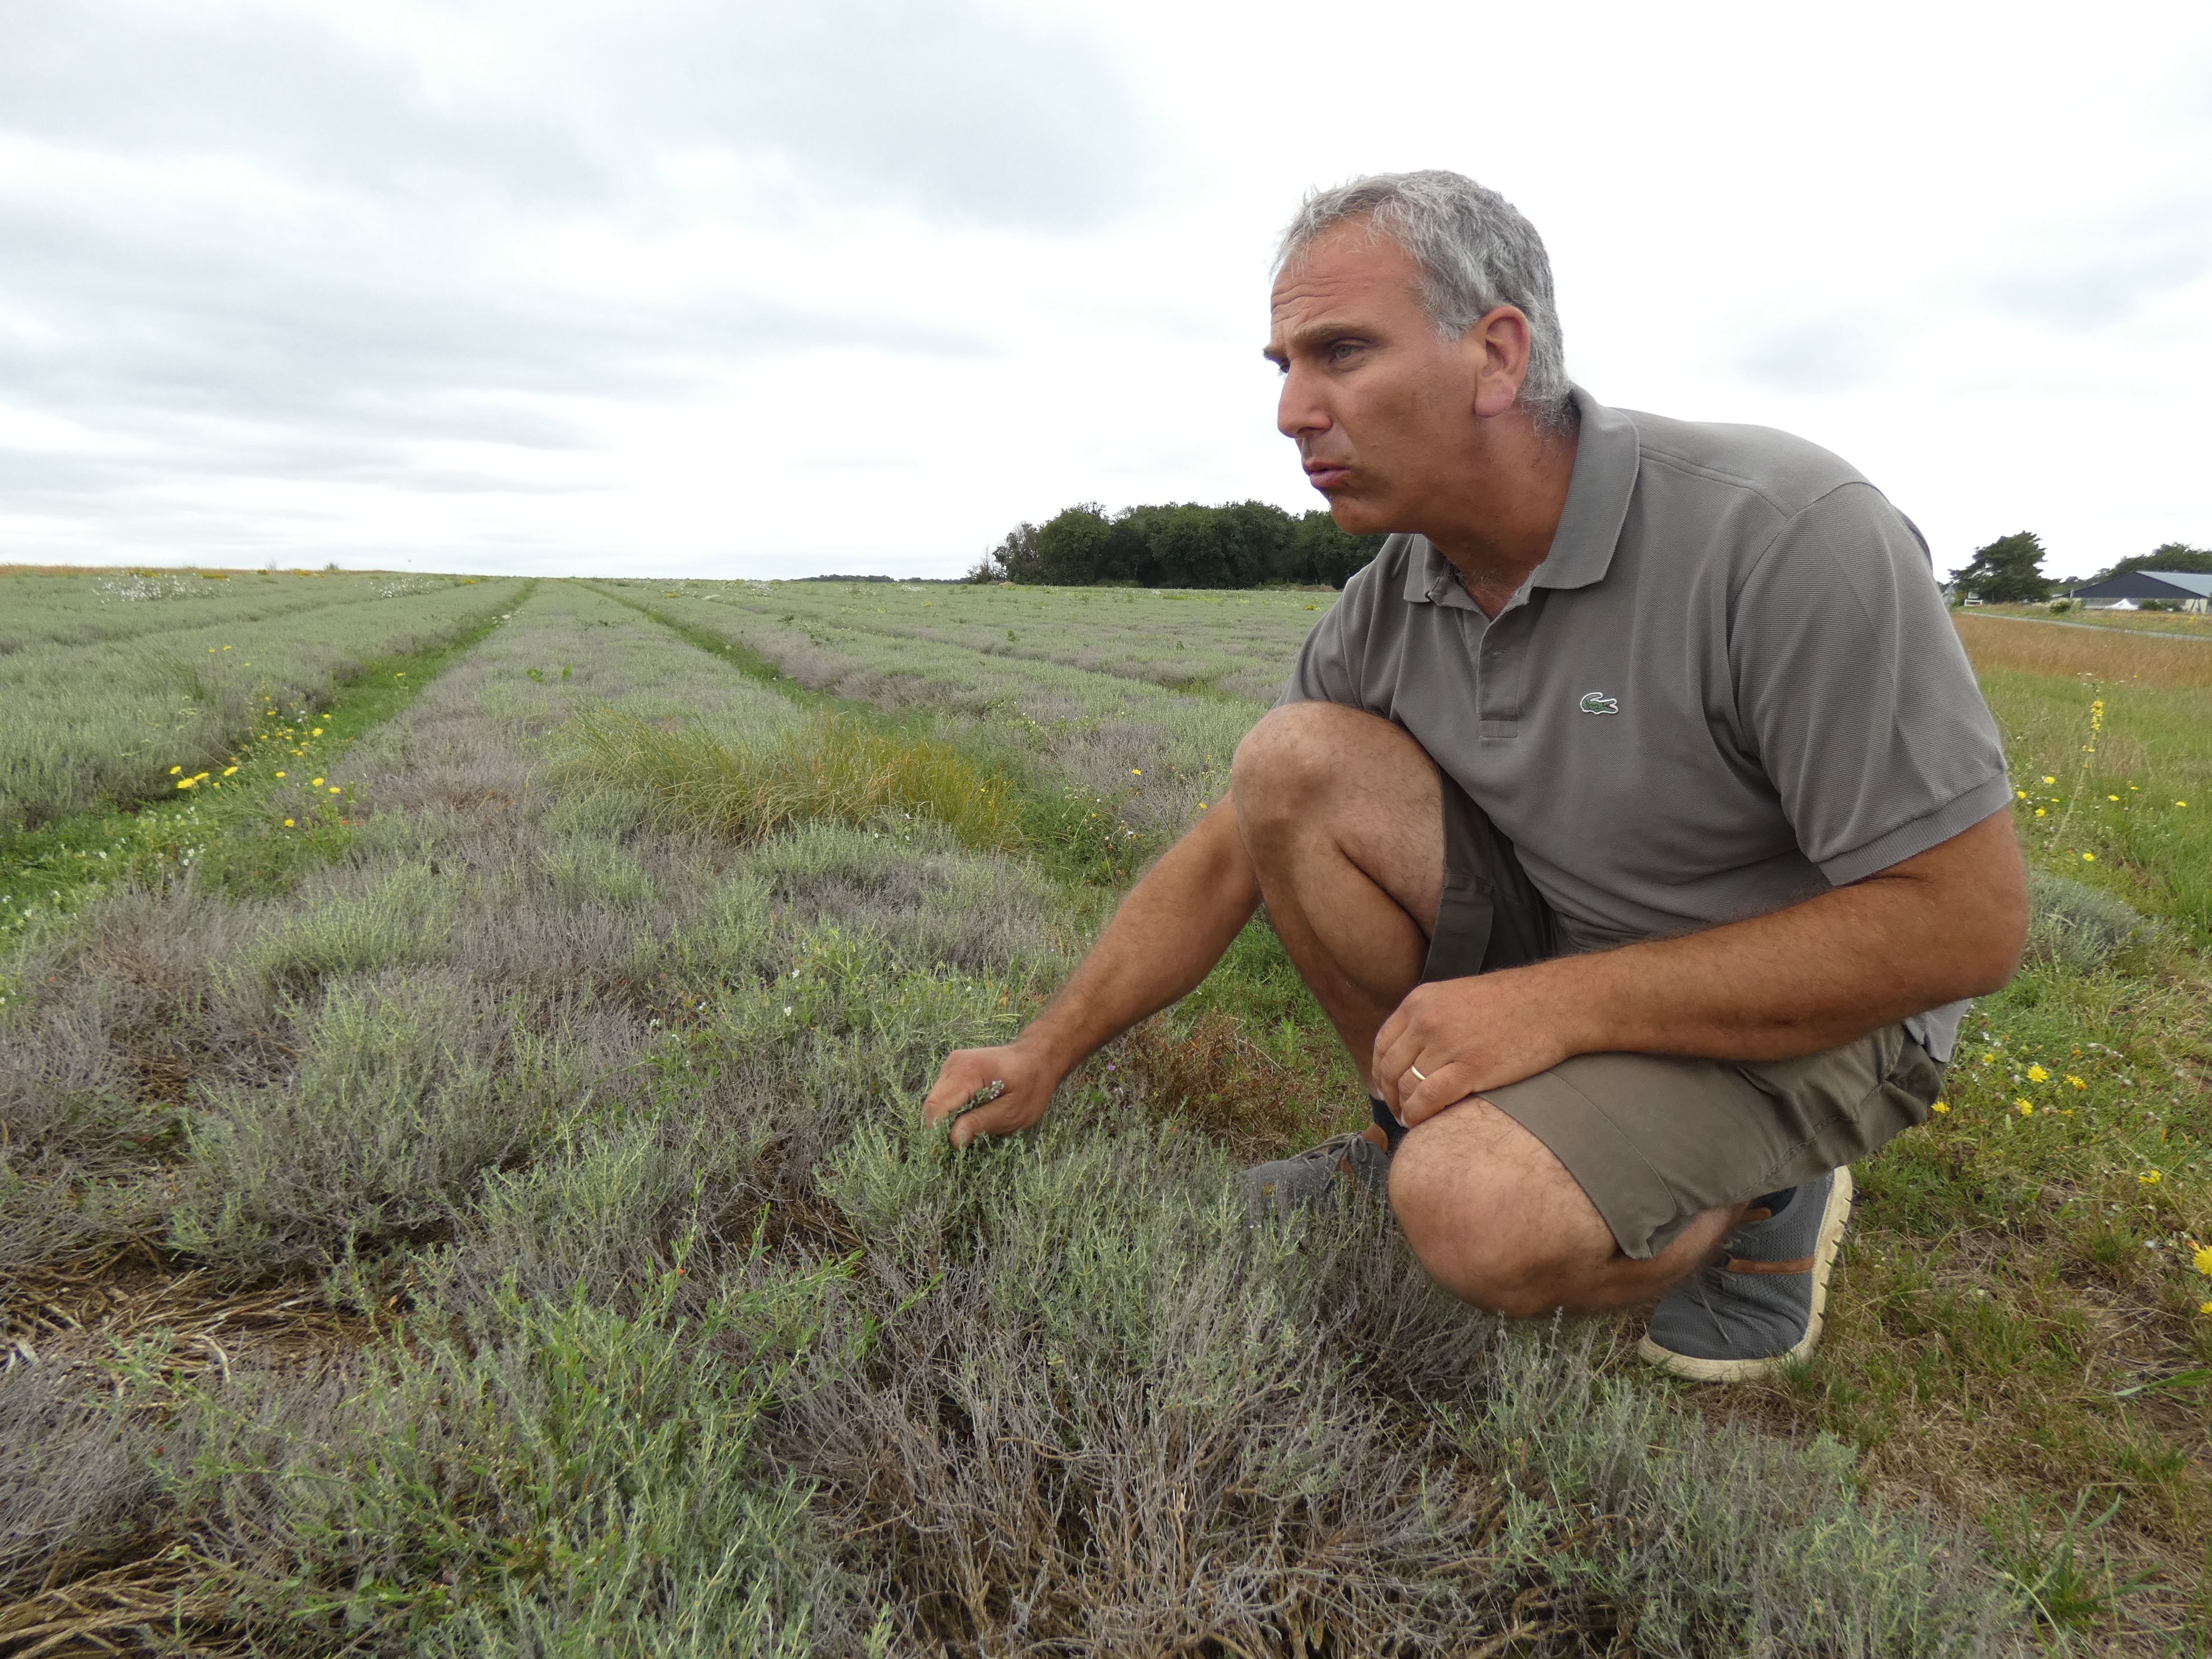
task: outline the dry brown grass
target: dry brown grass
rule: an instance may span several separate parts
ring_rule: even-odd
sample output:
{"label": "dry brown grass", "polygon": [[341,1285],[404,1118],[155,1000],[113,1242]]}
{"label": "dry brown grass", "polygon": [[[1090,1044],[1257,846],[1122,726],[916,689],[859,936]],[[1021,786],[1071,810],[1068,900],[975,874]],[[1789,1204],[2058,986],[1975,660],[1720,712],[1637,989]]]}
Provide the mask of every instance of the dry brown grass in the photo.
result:
{"label": "dry brown grass", "polygon": [[1980,617],[1961,613],[1955,617],[1956,627],[1978,672],[2010,672],[2106,682],[2130,682],[2166,688],[2196,689],[2212,686],[2212,641],[2157,640],[2148,641],[2120,630],[2063,626],[2034,621]]}
{"label": "dry brown grass", "polygon": [[1114,1046],[1112,1062],[1141,1082],[1147,1112],[1158,1121],[1207,1136],[1242,1163],[1279,1156],[1366,1121],[1352,1109],[1359,1098],[1356,1083],[1346,1088],[1348,1067],[1333,1036],[1301,1031],[1297,1049],[1288,1054],[1255,1042],[1245,1023],[1216,1007],[1186,1023],[1167,1014],[1146,1021]]}

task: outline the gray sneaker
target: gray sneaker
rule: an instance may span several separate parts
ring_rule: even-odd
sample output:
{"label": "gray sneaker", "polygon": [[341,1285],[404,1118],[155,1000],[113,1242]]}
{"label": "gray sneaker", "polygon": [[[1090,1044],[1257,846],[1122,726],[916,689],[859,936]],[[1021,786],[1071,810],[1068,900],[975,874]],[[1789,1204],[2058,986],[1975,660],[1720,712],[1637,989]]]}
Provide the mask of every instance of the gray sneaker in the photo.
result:
{"label": "gray sneaker", "polygon": [[1290,1158],[1253,1165],[1241,1172],[1246,1196],[1255,1212],[1282,1217],[1325,1200],[1346,1180],[1358,1191],[1378,1199],[1386,1195],[1392,1155],[1359,1133],[1341,1133]]}
{"label": "gray sneaker", "polygon": [[1729,1237],[1726,1261],[1702,1267],[1660,1301],[1638,1351],[1639,1357],[1686,1379],[1707,1382],[1741,1382],[1775,1375],[1788,1363],[1809,1357],[1820,1334],[1827,1285],[1850,1214],[1854,1188],[1847,1167],[1798,1187],[1779,1213],[1756,1212]]}

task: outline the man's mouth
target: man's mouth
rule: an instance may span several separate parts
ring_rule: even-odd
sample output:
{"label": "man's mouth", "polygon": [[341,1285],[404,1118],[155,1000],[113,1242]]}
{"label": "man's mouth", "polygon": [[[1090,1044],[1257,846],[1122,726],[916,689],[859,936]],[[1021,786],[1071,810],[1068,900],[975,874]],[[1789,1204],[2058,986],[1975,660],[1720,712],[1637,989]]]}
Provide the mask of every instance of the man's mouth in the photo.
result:
{"label": "man's mouth", "polygon": [[1305,464],[1304,470],[1310,483],[1318,490],[1325,493],[1342,484],[1349,477],[1349,467],[1328,462],[1310,461]]}

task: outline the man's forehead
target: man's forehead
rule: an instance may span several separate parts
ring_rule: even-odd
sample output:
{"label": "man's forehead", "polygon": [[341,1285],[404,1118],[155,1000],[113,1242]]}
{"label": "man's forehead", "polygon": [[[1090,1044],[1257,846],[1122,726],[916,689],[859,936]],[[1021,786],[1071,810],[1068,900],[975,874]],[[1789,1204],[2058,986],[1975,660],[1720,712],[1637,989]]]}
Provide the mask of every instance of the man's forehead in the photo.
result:
{"label": "man's forehead", "polygon": [[1322,238],[1283,268],[1271,294],[1271,318],[1276,335],[1298,331],[1327,315],[1356,311],[1367,313],[1410,300],[1419,302],[1419,271],[1405,252],[1388,238],[1367,236],[1363,228],[1352,228],[1352,234],[1340,233]]}

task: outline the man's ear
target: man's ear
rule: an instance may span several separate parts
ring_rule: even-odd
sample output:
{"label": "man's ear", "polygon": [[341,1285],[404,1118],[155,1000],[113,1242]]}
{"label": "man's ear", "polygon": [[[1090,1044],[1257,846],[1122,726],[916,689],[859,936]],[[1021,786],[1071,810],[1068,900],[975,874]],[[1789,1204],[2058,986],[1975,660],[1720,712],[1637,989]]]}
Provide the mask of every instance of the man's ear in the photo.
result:
{"label": "man's ear", "polygon": [[1477,320],[1462,337],[1474,377],[1475,415],[1481,419],[1506,414],[1515,407],[1529,365],[1530,331],[1526,315],[1516,307],[1501,304]]}

